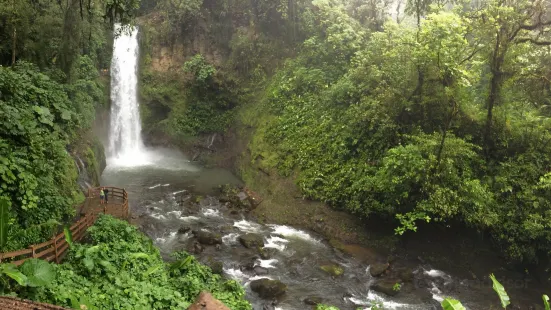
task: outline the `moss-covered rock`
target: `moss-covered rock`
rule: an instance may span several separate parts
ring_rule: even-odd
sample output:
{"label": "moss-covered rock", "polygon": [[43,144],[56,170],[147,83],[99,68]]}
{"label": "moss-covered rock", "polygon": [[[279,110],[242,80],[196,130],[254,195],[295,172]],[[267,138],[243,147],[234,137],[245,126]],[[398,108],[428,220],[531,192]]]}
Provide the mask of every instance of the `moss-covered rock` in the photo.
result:
{"label": "moss-covered rock", "polygon": [[344,270],[340,265],[336,264],[326,264],[328,265],[324,265],[320,266],[320,269],[329,274],[335,277],[341,276],[344,272]]}

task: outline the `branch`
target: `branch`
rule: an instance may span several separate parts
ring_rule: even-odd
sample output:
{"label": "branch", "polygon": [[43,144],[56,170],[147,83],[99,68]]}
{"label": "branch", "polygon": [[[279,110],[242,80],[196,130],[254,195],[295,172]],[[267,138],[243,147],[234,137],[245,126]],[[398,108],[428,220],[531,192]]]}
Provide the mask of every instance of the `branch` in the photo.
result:
{"label": "branch", "polygon": [[519,38],[513,43],[517,44],[529,42],[535,45],[542,46],[547,46],[551,45],[551,41],[540,41],[536,39],[530,38]]}
{"label": "branch", "polygon": [[461,65],[467,61],[468,61],[474,57],[478,52],[482,50],[482,48],[477,48],[479,49],[474,49],[471,54],[460,62],[459,65]]}

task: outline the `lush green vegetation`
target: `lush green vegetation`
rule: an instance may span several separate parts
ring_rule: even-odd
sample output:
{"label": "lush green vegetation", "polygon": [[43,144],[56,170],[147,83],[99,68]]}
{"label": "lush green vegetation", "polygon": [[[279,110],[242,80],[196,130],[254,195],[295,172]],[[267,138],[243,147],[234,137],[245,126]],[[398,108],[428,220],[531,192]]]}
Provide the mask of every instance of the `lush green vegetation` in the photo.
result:
{"label": "lush green vegetation", "polygon": [[[340,0],[239,2],[240,1],[146,1],[146,52],[143,79],[147,126],[177,139],[224,129],[231,115],[239,115],[238,122],[255,130],[249,146],[252,162],[264,171],[275,170],[284,176],[293,176],[304,195],[365,217],[376,214],[396,222],[398,235],[416,229],[420,222],[458,223],[492,235],[497,247],[512,260],[534,262],[551,251],[548,217],[551,213],[549,175],[551,138],[548,106],[550,61],[549,8],[540,1],[482,1],[475,4],[454,1],[454,9],[446,9],[446,1],[407,1],[406,14],[389,19],[389,5]],[[153,47],[175,49],[189,57],[164,68],[159,59],[152,59]],[[181,46],[204,46],[202,56]]]}
{"label": "lush green vegetation", "polygon": [[31,260],[26,262],[17,270],[14,266],[7,264],[0,265],[1,275],[1,290],[5,293],[13,293],[20,297],[80,309],[80,305],[86,305],[88,309],[185,309],[192,303],[201,291],[209,291],[217,298],[232,309],[252,309],[250,303],[244,299],[244,290],[238,283],[232,280],[227,281],[216,275],[207,267],[198,263],[194,257],[184,252],[174,253],[175,262],[170,264],[165,263],[160,256],[158,249],[153,246],[152,241],[127,222],[116,219],[110,216],[101,216],[89,230],[90,242],[86,244],[73,244],[64,263],[60,265],[50,264],[43,261]]}
{"label": "lush green vegetation", "polygon": [[433,5],[417,27],[388,20],[379,31],[364,27],[337,1],[313,1],[317,8],[315,33],[302,44],[299,56],[288,60],[271,81],[260,109],[270,112],[256,123],[258,127],[251,147],[253,161],[260,162],[264,169],[276,169],[283,175],[297,175],[297,183],[305,196],[323,201],[366,217],[375,214],[396,218],[399,222],[397,233],[415,230],[419,221],[452,223],[461,222],[478,230],[490,232],[499,247],[512,259],[531,261],[551,250],[551,240],[547,218],[551,211],[549,185],[549,120],[547,106],[548,83],[545,76],[550,55],[542,31],[546,31],[547,21],[516,13],[521,6],[532,16],[545,16],[547,8],[519,0],[504,6],[492,1],[483,2],[477,8],[466,5],[447,11]]}
{"label": "lush green vegetation", "polygon": [[96,108],[108,105],[106,81],[100,74],[100,69],[109,68],[112,39],[112,21],[127,21],[139,2],[132,0],[85,1],[81,0],[62,1],[30,0],[18,1],[0,0],[0,120],[0,199],[6,203],[8,211],[2,213],[1,226],[8,226],[7,238],[1,233],[0,251],[16,250],[51,237],[54,229],[61,222],[71,218],[74,213],[74,206],[84,199],[76,183],[77,171],[72,156],[80,155],[87,162],[91,179],[98,182],[103,149],[89,133],[96,114]]}

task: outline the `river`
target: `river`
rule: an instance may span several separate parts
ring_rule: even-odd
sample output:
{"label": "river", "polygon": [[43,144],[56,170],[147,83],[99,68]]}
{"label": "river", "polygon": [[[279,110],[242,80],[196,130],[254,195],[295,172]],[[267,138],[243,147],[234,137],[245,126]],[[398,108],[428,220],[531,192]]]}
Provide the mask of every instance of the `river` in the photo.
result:
{"label": "river", "polygon": [[[125,33],[115,39],[111,76],[112,102],[107,150],[108,164],[100,180],[103,185],[122,187],[129,191],[131,215],[137,219],[142,230],[151,237],[165,259],[169,260],[172,251],[193,250],[196,246],[192,231],[206,230],[222,236],[222,243],[217,246],[204,246],[196,255],[204,263],[220,262],[223,267],[222,272],[225,277],[237,280],[246,287],[247,297],[256,309],[310,309],[304,302],[305,297],[313,296],[322,298],[324,302],[345,309],[369,309],[378,302],[386,309],[440,309],[440,302],[446,295],[460,299],[468,309],[489,309],[491,305],[498,305],[498,300],[487,284],[475,285],[429,265],[420,263],[410,268],[411,278],[393,298],[370,289],[371,285],[378,280],[370,275],[370,266],[334,248],[320,235],[294,227],[283,226],[272,223],[259,223],[246,212],[232,212],[227,204],[220,201],[218,187],[225,184],[242,185],[239,179],[226,170],[200,167],[175,150],[158,148],[149,150],[142,142],[137,87],[138,45],[137,28]],[[280,279],[288,288],[288,292],[277,300],[263,300],[250,289],[249,282],[261,278]],[[271,253],[270,258],[260,259],[257,249],[247,249],[240,244],[238,237],[248,233],[260,235],[263,241],[263,247]],[[333,276],[320,269],[320,265],[335,264],[341,267],[345,273],[339,276]]]}

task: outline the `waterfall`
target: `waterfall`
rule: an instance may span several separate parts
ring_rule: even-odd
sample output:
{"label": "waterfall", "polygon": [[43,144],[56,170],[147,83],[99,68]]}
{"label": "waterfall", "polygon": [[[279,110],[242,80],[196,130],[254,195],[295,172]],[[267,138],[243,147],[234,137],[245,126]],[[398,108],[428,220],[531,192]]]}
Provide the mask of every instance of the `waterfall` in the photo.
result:
{"label": "waterfall", "polygon": [[145,157],[144,146],[141,135],[141,125],[139,105],[137,94],[138,80],[137,75],[139,51],[138,40],[137,36],[139,32],[137,28],[126,29],[120,32],[121,28],[118,24],[115,30],[117,34],[114,42],[113,55],[111,66],[111,113],[109,137],[109,146],[108,151],[110,162],[119,165],[136,165],[144,162]]}

